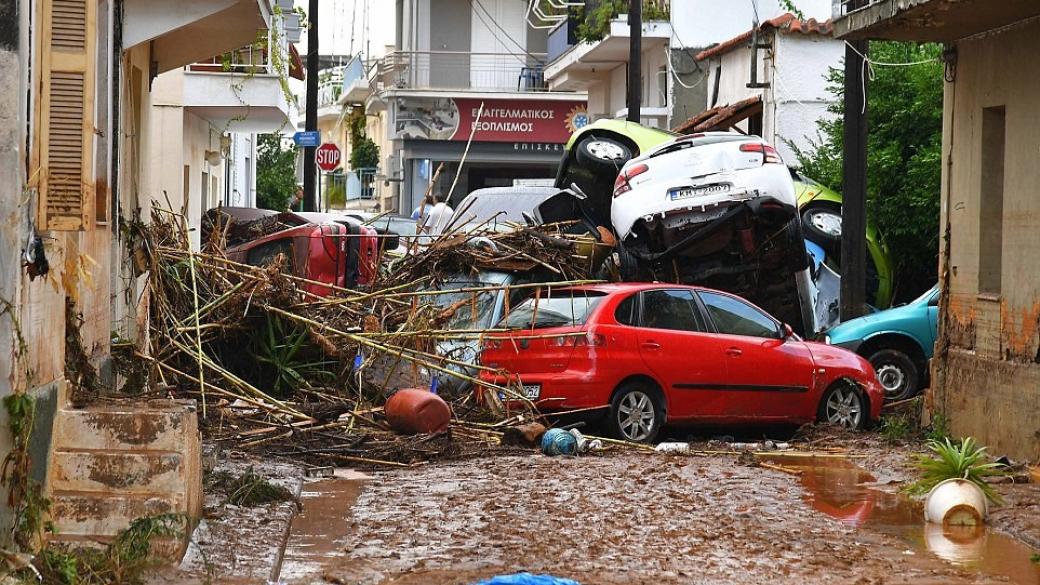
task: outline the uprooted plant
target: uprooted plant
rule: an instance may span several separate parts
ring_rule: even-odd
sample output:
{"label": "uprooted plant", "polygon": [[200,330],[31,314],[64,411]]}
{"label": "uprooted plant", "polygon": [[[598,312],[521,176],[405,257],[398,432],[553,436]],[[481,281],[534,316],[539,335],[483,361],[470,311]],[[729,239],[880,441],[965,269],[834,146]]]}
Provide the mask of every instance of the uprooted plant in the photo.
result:
{"label": "uprooted plant", "polygon": [[208,482],[212,488],[227,494],[226,502],[237,506],[255,506],[273,502],[288,501],[294,499],[291,491],[284,487],[274,484],[256,472],[251,466],[245,473],[236,476],[230,472],[225,471],[217,472],[211,475]]}
{"label": "uprooted plant", "polygon": [[922,474],[919,480],[908,486],[908,491],[913,494],[925,494],[941,482],[950,479],[964,479],[978,486],[990,502],[1001,504],[1002,500],[985,478],[1005,475],[1005,466],[999,463],[987,462],[986,448],[978,445],[973,438],[967,437],[954,443],[947,437],[943,441],[931,440],[926,444],[935,456],[923,455],[918,457],[917,465]]}

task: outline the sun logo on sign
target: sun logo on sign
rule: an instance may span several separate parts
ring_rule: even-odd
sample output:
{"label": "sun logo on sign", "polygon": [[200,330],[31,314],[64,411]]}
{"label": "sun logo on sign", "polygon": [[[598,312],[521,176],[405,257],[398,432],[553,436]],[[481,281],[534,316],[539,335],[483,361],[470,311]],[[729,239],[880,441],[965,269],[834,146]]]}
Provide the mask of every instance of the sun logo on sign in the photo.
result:
{"label": "sun logo on sign", "polygon": [[589,122],[587,111],[585,106],[575,106],[570,110],[565,119],[565,125],[568,131],[572,133],[586,126]]}

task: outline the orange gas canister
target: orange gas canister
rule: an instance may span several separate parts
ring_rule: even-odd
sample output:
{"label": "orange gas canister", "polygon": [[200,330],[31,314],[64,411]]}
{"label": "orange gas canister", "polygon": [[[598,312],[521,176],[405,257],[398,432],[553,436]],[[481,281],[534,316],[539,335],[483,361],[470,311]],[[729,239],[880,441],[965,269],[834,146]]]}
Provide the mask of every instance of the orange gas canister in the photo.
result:
{"label": "orange gas canister", "polygon": [[401,434],[436,433],[445,431],[448,427],[451,417],[451,411],[446,402],[437,395],[426,389],[411,388],[398,390],[387,401],[384,408],[385,417],[393,430]]}

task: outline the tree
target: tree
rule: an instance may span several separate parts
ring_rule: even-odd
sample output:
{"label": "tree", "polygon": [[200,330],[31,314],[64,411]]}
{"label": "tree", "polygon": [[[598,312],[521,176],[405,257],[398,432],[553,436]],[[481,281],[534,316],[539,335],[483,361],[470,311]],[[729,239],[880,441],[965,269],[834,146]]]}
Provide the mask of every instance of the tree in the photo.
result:
{"label": "tree", "polygon": [[[894,257],[898,298],[903,300],[912,298],[935,283],[938,264],[941,170],[943,90],[943,66],[938,59],[943,51],[940,45],[893,42],[873,42],[870,59],[880,63],[927,63],[900,67],[875,66],[868,93],[868,216],[881,232]],[[844,70],[832,68],[828,73],[829,91],[839,98],[829,110],[838,117],[819,121],[817,139],[806,152],[793,146],[804,174],[837,191],[842,189],[843,111]]]}
{"label": "tree", "polygon": [[350,163],[351,169],[355,170],[367,168],[377,168],[379,163],[380,149],[365,133],[365,116],[363,110],[356,109],[350,120],[350,142],[351,146]]}
{"label": "tree", "polygon": [[289,201],[296,189],[296,169],[297,151],[295,147],[283,148],[281,134],[260,134],[258,138],[258,153],[257,160],[256,203],[259,208],[282,211],[287,208]]}

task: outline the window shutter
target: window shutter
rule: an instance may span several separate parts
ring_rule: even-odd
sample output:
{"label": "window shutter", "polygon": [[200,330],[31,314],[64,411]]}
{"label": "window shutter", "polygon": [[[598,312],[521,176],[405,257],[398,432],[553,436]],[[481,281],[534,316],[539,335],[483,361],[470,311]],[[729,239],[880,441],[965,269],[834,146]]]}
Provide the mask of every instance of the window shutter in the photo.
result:
{"label": "window shutter", "polygon": [[96,0],[41,0],[42,34],[40,40],[40,103],[36,140],[39,161],[40,227],[47,230],[80,230],[92,225],[93,186],[94,100],[96,45]]}

